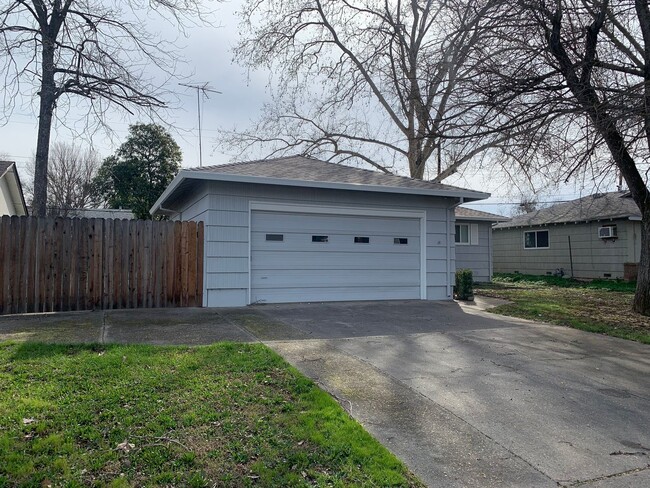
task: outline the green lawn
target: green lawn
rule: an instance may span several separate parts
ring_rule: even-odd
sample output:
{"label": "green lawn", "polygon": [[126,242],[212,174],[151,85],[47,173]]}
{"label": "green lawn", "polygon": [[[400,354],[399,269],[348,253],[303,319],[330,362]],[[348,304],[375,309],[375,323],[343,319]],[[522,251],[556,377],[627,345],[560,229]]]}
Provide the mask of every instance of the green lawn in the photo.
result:
{"label": "green lawn", "polygon": [[489,312],[552,323],[637,341],[650,344],[650,318],[632,312],[631,305],[635,287],[633,283],[611,280],[597,280],[586,282],[548,276],[533,276],[517,274],[496,274],[491,284],[483,284],[475,286],[475,294],[509,300],[514,303],[493,308]]}
{"label": "green lawn", "polygon": [[44,345],[31,343],[0,343],[0,486],[247,486],[422,486],[407,468],[367,433],[334,400],[263,345],[222,343],[207,347],[93,346]]}

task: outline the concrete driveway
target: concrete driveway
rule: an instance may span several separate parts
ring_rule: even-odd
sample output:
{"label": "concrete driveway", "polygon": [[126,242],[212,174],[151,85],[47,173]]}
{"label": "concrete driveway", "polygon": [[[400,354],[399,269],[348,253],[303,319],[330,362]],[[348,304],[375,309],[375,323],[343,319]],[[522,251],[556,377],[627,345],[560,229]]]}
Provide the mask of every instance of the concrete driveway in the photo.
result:
{"label": "concrete driveway", "polygon": [[565,328],[500,317],[467,308],[463,310],[457,303],[397,302],[269,305],[231,312],[234,317],[254,311],[267,317],[248,329],[339,399],[343,406],[375,436],[408,465],[428,486],[453,487],[519,486],[524,487],[577,486],[596,487],[650,487],[650,346]]}

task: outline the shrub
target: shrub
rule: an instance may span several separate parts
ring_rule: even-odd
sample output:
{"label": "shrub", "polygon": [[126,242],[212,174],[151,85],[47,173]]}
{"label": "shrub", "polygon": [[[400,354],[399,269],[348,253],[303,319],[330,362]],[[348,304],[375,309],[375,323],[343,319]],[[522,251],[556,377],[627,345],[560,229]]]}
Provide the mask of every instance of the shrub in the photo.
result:
{"label": "shrub", "polygon": [[456,299],[463,300],[469,300],[473,299],[473,272],[469,269],[456,269],[456,276],[455,289]]}

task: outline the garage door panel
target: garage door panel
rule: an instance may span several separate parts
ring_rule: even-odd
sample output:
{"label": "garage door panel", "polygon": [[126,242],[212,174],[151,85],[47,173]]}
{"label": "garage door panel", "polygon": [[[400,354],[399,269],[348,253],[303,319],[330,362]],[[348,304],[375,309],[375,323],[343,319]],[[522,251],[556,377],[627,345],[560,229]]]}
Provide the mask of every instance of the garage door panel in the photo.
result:
{"label": "garage door panel", "polygon": [[255,290],[252,292],[251,303],[280,303],[303,302],[340,301],[369,300],[400,300],[413,299],[414,296],[419,298],[420,290],[419,286],[415,287],[396,288],[391,286],[385,287],[375,287],[368,289],[349,287],[297,289],[293,288],[285,289]]}
{"label": "garage door panel", "polygon": [[315,260],[312,252],[293,252],[289,260],[277,259],[277,254],[272,251],[257,251],[251,263],[251,270],[258,270],[265,269],[270,270],[291,269],[312,270],[329,269],[372,269],[377,267],[377,260],[382,261],[382,269],[401,270],[420,270],[420,254],[403,254],[397,255],[385,253],[363,254],[338,253],[332,252]]}
{"label": "garage door panel", "polygon": [[375,269],[365,269],[345,270],[327,269],[312,273],[306,273],[302,270],[266,270],[255,271],[252,275],[252,287],[257,288],[290,288],[295,285],[304,288],[336,287],[344,282],[347,287],[373,287],[380,283],[395,287],[401,287],[408,286],[415,287],[419,286],[420,276],[419,269],[401,271],[397,273],[391,270]]}
{"label": "garage door panel", "polygon": [[419,223],[418,219],[389,218],[356,216],[318,215],[305,213],[285,214],[253,211],[251,228],[256,231],[273,233],[281,229],[286,232],[317,233],[329,232],[334,233],[351,233],[362,232],[381,233],[389,229],[393,232],[419,235]]}
{"label": "garage door panel", "polygon": [[[384,217],[255,211],[251,214],[251,302],[279,303],[284,302],[349,300],[371,300],[420,298],[421,262],[420,235],[420,220],[416,218],[388,218]],[[327,236],[327,242],[311,242],[314,235]],[[267,240],[266,234],[282,234],[282,240]],[[369,243],[354,243],[354,237],[368,237]],[[395,237],[408,239],[406,244],[395,244]]]}

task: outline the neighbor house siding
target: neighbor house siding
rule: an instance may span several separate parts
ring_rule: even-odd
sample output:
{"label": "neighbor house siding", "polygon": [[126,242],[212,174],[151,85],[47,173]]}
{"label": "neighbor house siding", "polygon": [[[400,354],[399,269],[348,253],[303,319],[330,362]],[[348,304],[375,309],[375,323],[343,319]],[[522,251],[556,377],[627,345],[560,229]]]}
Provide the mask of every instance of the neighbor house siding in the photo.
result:
{"label": "neighbor house siding", "polygon": [[[470,244],[465,245],[457,244],[455,253],[456,259],[456,269],[471,269],[473,273],[473,280],[476,282],[487,282],[491,281],[492,273],[492,254],[491,249],[492,243],[491,222],[476,221],[464,220],[460,218],[456,220],[456,224],[466,224],[471,226],[475,225],[478,232],[478,243],[472,244],[470,239]],[[452,231],[455,235],[455,225]]]}
{"label": "neighbor house siding", "polygon": [[[623,263],[627,261],[630,247],[629,239],[634,239],[634,231],[629,220],[614,220],[574,224],[562,224],[538,227],[493,229],[493,249],[494,271],[499,272],[541,275],[551,274],[562,268],[567,276],[571,276],[571,261],[569,253],[569,237],[570,235],[573,261],[573,276],[579,278],[623,278]],[[524,232],[532,230],[549,230],[549,249],[524,249]],[[618,237],[614,239],[600,239],[597,234],[600,226],[616,224]]]}
{"label": "neighbor house siding", "polygon": [[0,179],[0,215],[15,215],[17,213],[11,198],[11,194],[8,185],[4,179]]}
{"label": "neighbor house siding", "polygon": [[[426,256],[427,298],[432,300],[449,299],[448,280],[453,279],[453,210],[448,208],[456,202],[446,198],[352,191],[221,182],[206,182],[204,188],[185,203],[183,212],[177,215],[178,218],[194,220],[200,218],[205,222],[206,245],[205,250],[205,286],[207,299],[203,302],[208,306],[242,306],[248,304],[249,266],[249,202],[255,202],[314,205],[402,210],[426,210],[427,250]],[[448,246],[445,229],[447,221],[451,227],[452,243]]]}

